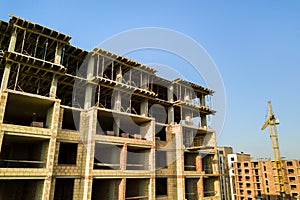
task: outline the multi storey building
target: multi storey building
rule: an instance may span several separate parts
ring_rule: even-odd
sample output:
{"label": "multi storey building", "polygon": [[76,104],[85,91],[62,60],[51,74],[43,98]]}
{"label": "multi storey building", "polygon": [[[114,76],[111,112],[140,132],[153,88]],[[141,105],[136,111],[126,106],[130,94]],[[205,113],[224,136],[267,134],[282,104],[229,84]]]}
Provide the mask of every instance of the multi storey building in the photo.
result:
{"label": "multi storey building", "polygon": [[233,150],[232,147],[217,147],[218,151],[219,168],[221,176],[220,176],[221,194],[221,199],[224,200],[230,200],[231,198],[231,194],[229,170],[228,157],[229,154],[233,154]]}
{"label": "multi storey building", "polygon": [[[275,162],[269,159],[262,159],[254,161],[251,161],[250,156],[246,159],[239,160],[238,157],[234,162],[234,153],[229,160],[232,159],[230,175],[232,178],[231,187],[233,188],[232,193],[232,198],[238,200],[264,199],[269,200],[273,200],[280,199],[279,195],[279,191],[278,180],[275,166]],[[300,189],[300,160],[283,160],[283,169],[285,177],[285,185],[287,197],[289,199],[299,199]]]}
{"label": "multi storey building", "polygon": [[155,69],[98,47],[89,52],[71,45],[70,36],[18,17],[11,15],[10,22],[0,21],[0,72],[2,79],[0,93],[0,199],[61,199],[65,200],[72,199],[158,199],[162,200],[171,199],[220,199],[220,180],[215,132],[207,126],[207,116],[215,113],[205,100],[213,94],[212,90],[181,79],[170,81],[157,76]]}

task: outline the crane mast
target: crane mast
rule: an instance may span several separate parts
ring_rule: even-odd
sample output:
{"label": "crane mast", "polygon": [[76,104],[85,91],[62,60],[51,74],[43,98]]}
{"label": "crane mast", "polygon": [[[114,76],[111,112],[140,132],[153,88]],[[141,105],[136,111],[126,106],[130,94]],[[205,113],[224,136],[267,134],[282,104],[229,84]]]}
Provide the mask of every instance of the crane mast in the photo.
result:
{"label": "crane mast", "polygon": [[274,161],[277,174],[279,190],[281,199],[286,199],[285,182],[283,170],[282,162],[280,154],[280,150],[279,146],[278,137],[276,126],[278,123],[279,125],[279,119],[277,118],[275,118],[275,114],[273,113],[272,106],[270,101],[268,101],[268,116],[266,121],[263,125],[261,129],[262,130],[264,130],[269,124],[270,132],[270,137],[272,142],[272,146],[274,157]]}

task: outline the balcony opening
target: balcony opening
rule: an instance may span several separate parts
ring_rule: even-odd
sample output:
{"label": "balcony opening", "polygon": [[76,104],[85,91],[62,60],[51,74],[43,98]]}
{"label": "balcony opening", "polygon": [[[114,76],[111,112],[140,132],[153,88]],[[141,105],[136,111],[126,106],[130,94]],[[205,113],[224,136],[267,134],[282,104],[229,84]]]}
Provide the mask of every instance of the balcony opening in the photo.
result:
{"label": "balcony opening", "polygon": [[112,170],[119,170],[120,168],[120,158],[121,154],[122,146],[119,146],[107,144],[96,143],[95,146],[94,165],[94,169],[98,169],[107,170],[107,169]]}
{"label": "balcony opening", "polygon": [[[10,89],[16,91],[21,91],[26,93],[30,93],[48,97],[49,95],[50,90],[51,86],[51,75],[49,78],[48,73],[45,77],[45,71],[43,70],[39,70],[33,67],[29,67],[25,65],[21,61],[17,63],[13,63],[11,66],[11,72],[15,72],[14,73],[10,73],[8,89]],[[19,71],[22,76],[22,77],[17,78],[16,76],[18,71]],[[35,61],[31,57],[27,62],[31,63]],[[20,55],[16,55],[18,61],[19,59],[23,60]],[[24,60],[28,60],[25,57]],[[47,64],[46,65],[48,68]]]}
{"label": "balcony opening", "polygon": [[158,149],[155,153],[155,154],[156,170],[161,169],[168,168],[167,157],[167,151],[159,150]]}
{"label": "balcony opening", "polygon": [[168,195],[168,191],[167,178],[156,178],[156,196],[166,196]]}
{"label": "balcony opening", "polygon": [[118,199],[119,197],[119,188],[121,183],[121,179],[95,179],[94,177],[92,187],[92,198],[93,200],[100,199]]}
{"label": "balcony opening", "polygon": [[288,169],[288,174],[293,174],[294,173],[294,169]]}
{"label": "balcony opening", "polygon": [[33,137],[25,137],[9,135],[5,134],[3,140],[0,156],[0,167],[5,168],[42,168],[46,166],[47,152],[49,143],[49,139]]}
{"label": "balcony opening", "polygon": [[149,116],[153,118],[155,118],[155,122],[162,124],[168,124],[168,109],[167,107],[160,104],[158,104],[155,102],[149,102],[148,108],[149,112]]}
{"label": "balcony opening", "polygon": [[139,179],[129,178],[127,179],[126,180],[126,188],[125,199],[148,199],[149,197],[149,191],[148,191],[150,180],[148,179]]}
{"label": "balcony opening", "polygon": [[80,119],[80,114],[81,112],[77,110],[75,110],[64,108],[63,115],[62,125],[62,129],[73,130],[79,131]]}
{"label": "balcony opening", "polygon": [[78,144],[76,143],[70,143],[60,142],[59,148],[58,163],[59,164],[65,164],[72,165],[76,165],[77,153]]}
{"label": "balcony opening", "polygon": [[174,109],[174,121],[175,125],[178,124],[182,123],[181,122],[181,110],[179,106],[175,106]]}
{"label": "balcony opening", "polygon": [[198,199],[198,194],[197,183],[199,179],[193,178],[186,178],[185,181],[185,197],[187,200],[191,200]]}
{"label": "balcony opening", "polygon": [[96,134],[104,135],[109,136],[117,136],[127,138],[131,138],[141,140],[152,140],[152,131],[153,129],[150,122],[151,119],[147,117],[133,116],[101,110],[99,110],[98,113],[98,121],[96,130]]}
{"label": "balcony opening", "polygon": [[54,195],[54,199],[57,200],[73,200],[74,181],[74,179],[72,178],[56,178],[55,188]]}
{"label": "balcony opening", "polygon": [[[123,112],[128,113],[136,115],[140,115],[141,113],[141,102],[145,99],[142,99],[138,96],[132,95],[134,94],[126,93],[121,93],[120,91],[121,98],[120,96],[121,102],[120,106],[121,104],[120,111]],[[115,95],[117,95],[117,92],[116,94],[112,93]]]}
{"label": "balcony opening", "polygon": [[36,180],[20,179],[18,180],[0,180],[0,199],[6,200],[17,199],[39,199],[42,195],[43,188],[44,182],[43,180]]}
{"label": "balcony opening", "polygon": [[111,109],[113,108],[113,104],[114,102],[112,98],[113,96],[113,89],[101,86],[100,87],[100,93],[99,97],[101,98],[98,98],[98,92],[99,92],[98,88],[97,88],[95,96],[95,104],[98,104],[99,108],[104,108]]}
{"label": "balcony opening", "polygon": [[153,91],[157,94],[157,98],[167,101],[168,100],[167,96],[168,98],[168,91],[167,87],[164,86],[163,83],[161,84],[153,84],[152,91]]}
{"label": "balcony opening", "polygon": [[216,181],[218,181],[218,179],[216,178],[211,178],[207,179],[204,179],[204,197],[211,197],[216,195],[216,193],[215,186],[214,186]]}
{"label": "balcony opening", "polygon": [[162,141],[167,141],[166,136],[166,126],[161,125],[157,124],[156,123],[155,128],[156,135],[155,135],[157,140]]}
{"label": "balcony opening", "polygon": [[132,146],[128,146],[127,149],[127,157],[126,170],[149,170],[149,163],[150,149],[141,148]]}
{"label": "balcony opening", "polygon": [[207,155],[202,159],[203,163],[203,172],[204,170],[206,174],[213,174],[213,169],[212,165],[214,161],[213,162],[213,157],[215,156],[211,155]]}
{"label": "balcony opening", "polygon": [[184,170],[187,171],[195,171],[197,170],[196,161],[197,156],[199,156],[199,153],[195,152],[197,153],[185,152],[184,155]]}
{"label": "balcony opening", "polygon": [[44,128],[50,128],[51,124],[51,118],[53,110],[54,101],[19,94],[9,93],[8,96],[3,122],[9,124],[37,127]]}

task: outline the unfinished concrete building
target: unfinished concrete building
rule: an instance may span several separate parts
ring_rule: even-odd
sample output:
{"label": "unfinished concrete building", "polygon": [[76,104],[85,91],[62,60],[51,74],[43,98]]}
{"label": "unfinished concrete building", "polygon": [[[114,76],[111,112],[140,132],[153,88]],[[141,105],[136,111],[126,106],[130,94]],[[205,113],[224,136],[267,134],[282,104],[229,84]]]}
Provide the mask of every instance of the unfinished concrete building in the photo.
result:
{"label": "unfinished concrete building", "polygon": [[[261,159],[254,161],[252,161],[249,155],[243,157],[244,159],[233,161],[237,154],[232,154],[229,156],[229,160],[234,162],[230,162],[232,183],[233,193],[232,192],[233,199],[240,200],[252,200],[256,199],[275,200],[280,199],[278,183],[278,179],[276,171],[276,167],[275,162],[269,159]],[[300,160],[283,160],[283,168],[285,179],[285,190],[287,195],[287,199],[295,200],[300,199]]]}
{"label": "unfinished concrete building", "polygon": [[0,21],[0,71],[2,79],[0,97],[0,199],[10,200],[15,199],[102,199],[158,199],[163,200],[170,199],[187,200],[202,199],[220,199],[220,185],[215,132],[207,126],[207,116],[215,113],[207,103],[207,98],[213,94],[212,90],[181,79],[170,81],[157,76],[155,69],[132,60],[97,47],[90,52],[71,45],[69,36],[21,18],[11,15],[10,22]]}
{"label": "unfinished concrete building", "polygon": [[219,147],[221,146],[217,147],[218,151],[219,170],[221,175],[220,177],[221,195],[221,199],[224,200],[231,200],[231,195],[230,180],[229,171],[228,156],[229,154],[233,154],[233,150],[232,147]]}

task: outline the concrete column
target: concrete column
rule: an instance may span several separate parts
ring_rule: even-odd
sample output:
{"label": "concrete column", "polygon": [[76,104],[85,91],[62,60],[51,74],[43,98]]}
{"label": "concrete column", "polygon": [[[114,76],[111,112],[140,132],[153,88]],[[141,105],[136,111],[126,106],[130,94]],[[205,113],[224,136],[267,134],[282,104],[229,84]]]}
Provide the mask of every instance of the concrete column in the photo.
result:
{"label": "concrete column", "polygon": [[[174,107],[172,106],[168,108],[168,124],[173,125],[174,123]],[[174,92],[173,85],[171,85],[170,87],[169,85],[168,92],[168,101],[173,102],[174,102],[173,94]]]}
{"label": "concrete column", "polygon": [[124,145],[121,151],[120,160],[120,170],[126,170],[127,156],[127,144],[124,144]]}
{"label": "concrete column", "polygon": [[220,180],[219,179],[215,179],[214,181],[214,185],[215,195],[216,197],[220,197],[221,196],[220,191],[221,190],[220,185]]}
{"label": "concrete column", "polygon": [[174,123],[174,107],[172,106],[168,108],[168,124],[173,125],[174,125],[175,121]]}
{"label": "concrete column", "polygon": [[2,79],[1,88],[1,92],[7,89],[9,78],[11,68],[11,64],[6,64],[5,67]]}
{"label": "concrete column", "polygon": [[[93,92],[93,88],[92,85],[88,84],[86,87],[85,93],[85,97],[84,108],[86,109],[91,107],[92,103]],[[88,60],[87,71],[87,80],[91,79],[93,77],[94,67],[94,57],[90,57],[89,62]]]}
{"label": "concrete column", "polygon": [[14,28],[14,31],[13,31],[11,36],[9,45],[8,50],[10,52],[14,52],[16,44],[17,38],[17,28]]}
{"label": "concrete column", "polygon": [[114,118],[113,125],[113,129],[115,136],[118,136],[119,138],[120,134],[120,118],[116,116]]}
{"label": "concrete column", "polygon": [[54,63],[57,64],[61,64],[62,52],[63,47],[62,46],[61,44],[57,44],[55,52],[55,56]]}
{"label": "concrete column", "polygon": [[174,131],[176,135],[176,155],[177,161],[176,159],[177,169],[177,199],[185,199],[185,188],[184,169],[184,154],[182,134],[182,128],[180,127],[177,128],[179,129],[174,129]]}
{"label": "concrete column", "polygon": [[201,155],[197,155],[196,158],[196,171],[199,172],[203,171],[203,166],[202,159]]}
{"label": "concrete column", "polygon": [[57,89],[58,79],[57,75],[54,74],[52,80],[50,90],[50,94],[48,95],[52,98],[55,98],[56,96]]}
{"label": "concrete column", "polygon": [[46,121],[45,127],[48,128],[52,128],[52,123],[54,108],[52,107],[50,107],[47,112]]}
{"label": "concrete column", "polygon": [[[1,91],[1,92],[7,89],[10,73],[11,68],[11,64],[6,64],[5,67],[4,72],[2,78],[1,89],[0,87]],[[8,51],[10,52],[14,52],[16,44],[17,38],[17,36],[16,27],[12,33],[10,40]]]}
{"label": "concrete column", "polygon": [[140,75],[141,81],[141,88],[144,89],[148,89],[148,75],[142,72],[141,73],[141,77]]}
{"label": "concrete column", "polygon": [[0,131],[0,151],[1,153],[2,146],[4,135],[4,131]]}
{"label": "concrete column", "polygon": [[120,65],[119,65],[117,69],[116,70],[116,82],[120,82],[121,84],[122,80],[122,69]]}
{"label": "concrete column", "polygon": [[[215,153],[213,158],[213,162],[212,166],[213,170],[213,174],[219,174],[219,162],[218,157],[216,143],[215,146]],[[217,179],[214,182],[214,189],[216,193],[216,196],[221,196],[221,192],[220,181],[221,180]],[[216,134],[215,132],[213,133],[214,135],[215,138],[215,134]]]}
{"label": "concrete column", "polygon": [[186,109],[184,109],[185,119],[185,121],[187,125],[191,125],[192,121],[192,114],[190,110]]}
{"label": "concrete column", "polygon": [[113,105],[113,109],[117,111],[120,111],[121,110],[121,106],[122,100],[120,91],[114,91],[113,96],[114,97],[112,97],[114,101],[112,107]]}
{"label": "concrete column", "polygon": [[153,172],[155,172],[155,167],[156,169],[155,162],[155,151],[156,151],[154,147],[152,147],[149,154],[148,171],[149,170]]}
{"label": "concrete column", "polygon": [[205,114],[200,114],[201,122],[201,126],[203,127],[207,127],[207,118]]}
{"label": "concrete column", "polygon": [[155,176],[152,176],[150,179],[150,181],[148,189],[149,193],[148,191],[149,199],[150,200],[155,200],[155,192],[156,194],[155,186],[156,188],[155,183],[156,185],[155,180]]}
{"label": "concrete column", "polygon": [[148,100],[146,99],[142,101],[140,105],[140,114],[143,116],[147,117],[148,115]]}
{"label": "concrete column", "polygon": [[174,94],[174,90],[173,85],[170,85],[168,88],[168,95],[167,93],[168,97],[168,101],[173,102],[174,100],[173,96]]}
{"label": "concrete column", "polygon": [[45,155],[46,166],[45,166],[47,170],[47,176],[45,179],[42,190],[42,199],[48,199],[50,198],[51,184],[53,173],[54,164],[54,160],[56,152],[56,140],[58,131],[59,111],[60,106],[60,102],[56,101],[54,104],[52,115],[50,116],[51,118],[52,123],[53,121],[51,128],[52,134],[49,143],[48,148],[44,147],[47,151],[45,152],[46,156]]}
{"label": "concrete column", "polygon": [[200,102],[201,106],[206,106],[205,101],[205,95],[203,93],[200,99]]}
{"label": "concrete column", "polygon": [[191,99],[190,94],[190,90],[185,88],[184,99],[185,102],[190,102]]}
{"label": "concrete column", "polygon": [[204,184],[203,177],[201,176],[198,181],[197,183],[197,187],[198,199],[201,200],[204,198]]}
{"label": "concrete column", "polygon": [[97,117],[97,111],[96,109],[92,109],[90,110],[81,112],[80,128],[80,132],[84,137],[85,146],[84,151],[85,151],[84,158],[83,163],[84,161],[83,170],[83,178],[84,176],[82,189],[83,191],[83,200],[87,200],[91,199],[93,173],[92,175],[93,169],[95,150],[95,145],[94,136],[96,131]]}
{"label": "concrete column", "polygon": [[126,180],[127,179],[123,178],[120,183],[119,186],[119,191],[118,200],[125,200],[126,192]]}

